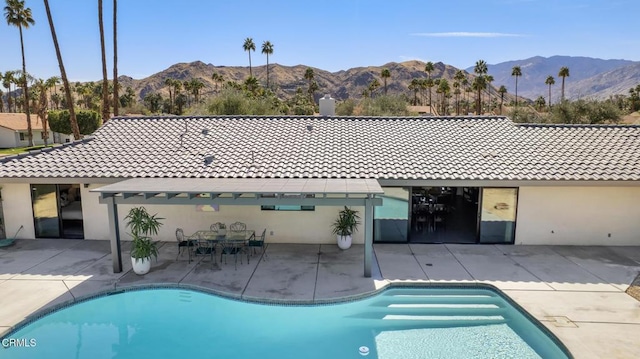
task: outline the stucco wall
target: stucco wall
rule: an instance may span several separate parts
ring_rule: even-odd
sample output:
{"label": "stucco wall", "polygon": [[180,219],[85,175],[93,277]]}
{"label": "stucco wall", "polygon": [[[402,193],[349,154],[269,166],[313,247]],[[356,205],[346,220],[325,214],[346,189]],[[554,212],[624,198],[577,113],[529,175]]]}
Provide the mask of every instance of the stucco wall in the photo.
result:
{"label": "stucco wall", "polygon": [[103,186],[104,184],[96,185],[92,184],[86,189],[83,184],[80,186],[81,190],[82,210],[84,233],[84,239],[95,239],[106,240],[110,238],[108,218],[107,206],[99,203],[99,194],[93,192],[89,192],[90,189],[97,188]]}
{"label": "stucco wall", "polygon": [[0,148],[11,148],[16,147],[17,137],[18,136],[16,132],[7,128],[3,127],[0,127]]}
{"label": "stucco wall", "polygon": [[34,238],[35,234],[33,220],[33,214],[31,202],[30,188],[29,184],[16,184],[2,183],[0,185],[2,188],[3,210],[5,220],[6,232],[7,236],[13,237],[22,224],[23,228],[18,234],[17,238]]}
{"label": "stucco wall", "polygon": [[516,229],[516,244],[591,245],[640,245],[640,188],[636,187],[520,187]]}
{"label": "stucco wall", "polygon": [[[156,213],[163,218],[163,225],[157,239],[165,241],[175,241],[175,228],[182,228],[186,236],[198,230],[208,229],[211,224],[217,222],[222,222],[228,225],[236,221],[247,223],[247,229],[253,229],[260,235],[263,229],[267,229],[266,241],[272,243],[336,243],[336,238],[331,232],[331,225],[341,207],[317,206],[315,211],[262,211],[259,206],[219,206],[219,212],[205,212],[197,211],[195,205],[150,205],[144,207],[152,214]],[[126,240],[130,239],[125,226],[124,218],[132,206],[118,205],[121,239]],[[362,225],[353,238],[353,243],[364,243],[364,235]],[[362,218],[364,219],[364,207],[353,207],[353,209],[359,210]]]}

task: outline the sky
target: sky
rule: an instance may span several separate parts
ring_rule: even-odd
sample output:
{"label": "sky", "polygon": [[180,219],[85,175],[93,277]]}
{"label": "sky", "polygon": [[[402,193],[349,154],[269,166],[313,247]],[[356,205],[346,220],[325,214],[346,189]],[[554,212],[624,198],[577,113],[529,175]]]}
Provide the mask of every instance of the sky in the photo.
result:
{"label": "sky", "polygon": [[[435,1],[413,0],[380,1],[376,0],[327,0],[315,2],[300,0],[235,0],[231,1],[211,0],[119,0],[118,5],[118,74],[140,79],[163,70],[176,63],[197,61],[226,66],[248,66],[248,54],[242,48],[245,38],[252,37],[257,49],[251,54],[253,66],[265,65],[266,57],[259,52],[262,43],[268,40],[275,46],[269,62],[289,66],[301,64],[334,72],[360,66],[376,66],[415,59],[425,61],[442,62],[460,68],[471,67],[480,58],[491,64],[537,56],[563,55],[640,61],[640,29],[637,25],[640,4],[639,0],[453,0]],[[50,0],[50,6],[68,77],[72,81],[101,80],[101,68],[97,0]],[[25,5],[32,9],[36,24],[24,30],[25,53],[28,72],[40,79],[60,75],[43,1],[26,0]],[[21,69],[19,29],[7,25],[3,15],[0,25],[0,71]],[[103,0],[109,78],[112,76],[112,0]]]}

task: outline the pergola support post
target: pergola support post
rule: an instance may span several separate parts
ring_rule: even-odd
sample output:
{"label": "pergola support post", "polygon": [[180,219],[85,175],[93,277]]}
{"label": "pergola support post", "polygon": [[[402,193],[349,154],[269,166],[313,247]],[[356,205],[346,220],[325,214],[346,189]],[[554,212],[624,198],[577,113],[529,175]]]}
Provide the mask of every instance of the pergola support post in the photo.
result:
{"label": "pergola support post", "polygon": [[370,278],[372,274],[373,250],[373,203],[372,199],[369,194],[365,200],[365,210],[364,233],[365,237],[364,258],[364,277]]}
{"label": "pergola support post", "polygon": [[114,273],[118,273],[122,272],[122,267],[121,244],[119,232],[119,227],[117,205],[113,196],[106,199],[108,212],[108,217],[110,232],[110,239],[112,258],[113,265],[113,269]]}

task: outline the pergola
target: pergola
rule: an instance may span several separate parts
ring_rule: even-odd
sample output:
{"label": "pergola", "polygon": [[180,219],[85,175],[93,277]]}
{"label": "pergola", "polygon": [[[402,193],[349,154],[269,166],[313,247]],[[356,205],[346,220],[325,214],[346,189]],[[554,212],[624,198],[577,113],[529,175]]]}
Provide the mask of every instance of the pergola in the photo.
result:
{"label": "pergola", "polygon": [[364,231],[365,241],[364,264],[364,277],[370,277],[373,257],[373,206],[382,206],[382,199],[375,196],[384,192],[376,179],[294,179],[214,178],[134,178],[107,185],[91,190],[100,194],[100,204],[107,204],[110,232],[113,267],[115,273],[122,272],[121,242],[119,233],[118,212],[118,204],[135,205],[248,205],[254,206],[265,205],[337,206],[364,206]]}

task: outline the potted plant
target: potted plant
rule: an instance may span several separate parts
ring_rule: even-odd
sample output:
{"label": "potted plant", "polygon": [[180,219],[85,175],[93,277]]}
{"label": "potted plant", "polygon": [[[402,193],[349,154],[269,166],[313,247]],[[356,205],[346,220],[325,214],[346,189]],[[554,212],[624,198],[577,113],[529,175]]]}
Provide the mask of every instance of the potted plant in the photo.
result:
{"label": "potted plant", "polygon": [[353,210],[345,206],[344,209],[339,212],[338,216],[332,225],[333,229],[333,234],[335,234],[337,239],[337,243],[340,249],[349,249],[352,243],[352,234],[357,231],[357,228],[360,223],[359,220],[358,211]]}
{"label": "potted plant", "polygon": [[131,247],[131,256],[133,269],[136,274],[141,275],[148,273],[150,269],[152,255],[157,259],[158,252],[157,243],[152,241],[151,236],[157,235],[163,219],[156,216],[158,214],[150,215],[144,207],[133,207],[125,218],[127,227],[129,227],[133,240]]}

